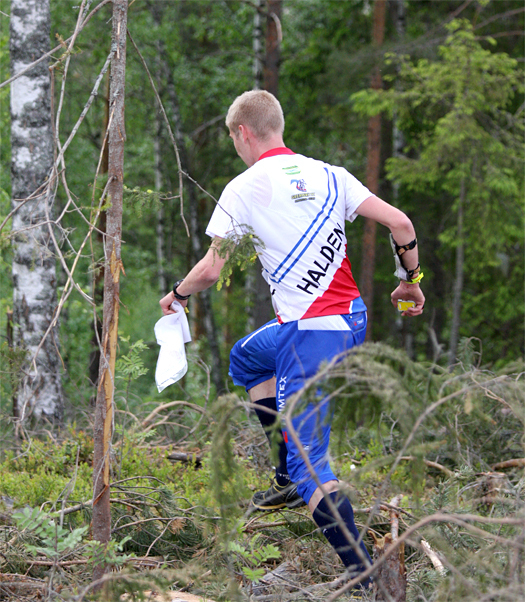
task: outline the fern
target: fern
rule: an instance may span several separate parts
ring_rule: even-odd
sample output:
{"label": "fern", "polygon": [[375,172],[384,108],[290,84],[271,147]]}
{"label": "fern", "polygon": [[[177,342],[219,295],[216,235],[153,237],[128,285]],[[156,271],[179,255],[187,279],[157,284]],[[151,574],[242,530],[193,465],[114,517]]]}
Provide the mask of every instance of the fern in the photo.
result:
{"label": "fern", "polygon": [[53,560],[58,560],[64,553],[74,549],[77,545],[81,543],[84,535],[88,529],[88,525],[69,531],[53,521],[49,514],[41,511],[37,508],[32,509],[27,507],[19,511],[14,513],[13,517],[17,523],[18,529],[32,532],[41,542],[40,546],[25,544],[27,551],[34,555],[41,554]]}
{"label": "fern", "polygon": [[269,560],[281,558],[281,553],[277,547],[273,544],[261,545],[259,543],[261,535],[257,534],[249,541],[249,548],[235,541],[229,541],[227,547],[228,551],[233,552],[237,555],[239,565],[241,559],[250,566],[242,566],[241,569],[243,573],[251,582],[256,583],[265,575],[265,570],[260,566]]}

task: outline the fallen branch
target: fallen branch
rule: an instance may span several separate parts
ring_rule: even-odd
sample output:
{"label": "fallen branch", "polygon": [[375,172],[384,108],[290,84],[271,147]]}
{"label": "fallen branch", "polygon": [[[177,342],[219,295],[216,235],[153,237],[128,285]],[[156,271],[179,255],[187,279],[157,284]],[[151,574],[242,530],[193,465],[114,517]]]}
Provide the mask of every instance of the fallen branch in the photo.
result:
{"label": "fallen branch", "polygon": [[[455,472],[436,462],[430,461],[423,458],[423,462],[429,467],[434,468],[443,472],[449,477],[454,476]],[[402,456],[399,460],[412,461],[418,459],[413,456]]]}
{"label": "fallen branch", "polygon": [[174,401],[166,403],[160,405],[156,408],[142,421],[141,426],[144,429],[152,419],[160,412],[171,407],[180,405],[188,407],[203,414],[206,411],[202,407],[192,403],[184,401]]}
{"label": "fallen branch", "polygon": [[513,459],[497,463],[492,466],[492,470],[496,471],[496,470],[515,467],[525,467],[525,458],[520,458],[516,459]]}
{"label": "fallen branch", "polygon": [[174,462],[178,461],[182,462],[193,463],[197,467],[201,466],[202,459],[202,455],[195,452],[182,452],[174,451],[167,456],[167,459]]}
{"label": "fallen branch", "polygon": [[436,522],[453,523],[468,529],[472,532],[491,539],[496,542],[521,550],[525,550],[525,545],[520,540],[515,541],[490,533],[472,525],[467,521],[472,521],[490,524],[504,524],[525,527],[525,519],[515,517],[495,518],[469,514],[453,515],[442,513],[437,513],[429,516],[422,519],[410,527],[394,542],[386,548],[383,555],[372,565],[356,577],[352,579],[326,599],[326,602],[334,602],[343,594],[365,579],[373,573],[387,560],[389,556],[397,551],[398,547],[420,529],[425,526]]}
{"label": "fallen branch", "polygon": [[435,569],[443,576],[446,572],[443,564],[436,553],[431,547],[429,543],[423,538],[420,543],[422,549],[431,561]]}

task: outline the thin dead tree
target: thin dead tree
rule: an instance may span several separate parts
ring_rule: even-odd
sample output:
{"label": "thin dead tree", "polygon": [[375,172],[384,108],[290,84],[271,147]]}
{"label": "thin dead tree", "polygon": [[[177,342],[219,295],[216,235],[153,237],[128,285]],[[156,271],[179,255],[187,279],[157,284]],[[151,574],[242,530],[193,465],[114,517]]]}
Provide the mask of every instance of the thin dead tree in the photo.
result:
{"label": "thin dead tree", "polygon": [[[110,500],[110,480],[111,444],[113,429],[114,380],[118,333],[120,274],[123,269],[121,253],[125,127],[124,115],[126,45],[128,0],[113,0],[112,38],[113,54],[111,64],[110,103],[110,114],[108,126],[108,194],[110,205],[107,211],[106,232],[104,240],[105,263],[103,321],[101,347],[101,356],[95,413],[94,440],[93,494],[93,538],[105,545],[109,542],[111,531]],[[107,568],[101,563],[95,567],[93,576],[95,581],[101,578]]]}

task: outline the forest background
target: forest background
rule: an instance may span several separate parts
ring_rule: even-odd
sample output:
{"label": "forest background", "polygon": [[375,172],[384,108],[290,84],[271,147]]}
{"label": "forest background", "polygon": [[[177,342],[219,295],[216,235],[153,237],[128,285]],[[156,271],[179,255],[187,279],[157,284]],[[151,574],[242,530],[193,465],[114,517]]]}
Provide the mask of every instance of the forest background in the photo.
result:
{"label": "forest background", "polygon": [[[235,269],[229,285],[192,301],[189,315],[194,341],[188,348],[189,371],[180,383],[158,394],[153,377],[158,351],[152,328],[160,316],[158,300],[208,247],[203,231],[224,185],[244,169],[223,126],[227,107],[240,92],[264,84],[264,31],[268,20],[277,23],[276,91],[286,116],[285,142],[294,151],[346,167],[377,194],[409,214],[417,229],[427,302],[423,317],[413,320],[400,317],[388,299],[394,284],[392,254],[386,233],[380,229],[372,239],[362,219],[347,226],[348,252],[358,284],[366,291],[371,317],[368,349],[333,377],[334,389],[342,378],[354,383],[354,392],[344,392],[334,447],[343,472],[360,467],[367,507],[375,485],[388,475],[391,483],[382,497],[402,491],[411,510],[434,497],[436,486],[457,511],[455,494],[467,485],[486,487],[483,476],[501,462],[523,457],[523,410],[520,374],[524,354],[523,167],[523,6],[516,1],[385,2],[384,32],[377,31],[377,2],[314,0],[276,2],[281,18],[269,19],[266,2],[137,0],[129,3],[126,87],[121,300],[115,400],[119,477],[126,478],[153,471],[148,454],[194,451],[206,465],[199,474],[194,464],[173,476],[157,456],[170,505],[182,482],[188,499],[219,508],[222,518],[231,501],[216,483],[222,469],[206,464],[211,440],[224,452],[214,433],[222,421],[220,409],[230,417],[229,428],[241,442],[231,446],[244,471],[226,462],[244,492],[262,485],[257,469],[268,465],[243,391],[236,389],[226,375],[231,344],[271,317],[269,299],[257,283],[257,268]],[[11,195],[9,85],[0,89],[0,205],[2,253],[0,268],[0,330],[3,334],[0,398],[1,453],[5,471],[0,491],[14,506],[60,504],[75,460],[67,445],[77,450],[76,464],[90,461],[93,408],[99,365],[91,298],[101,319],[102,308],[103,220],[92,221],[107,180],[103,148],[109,113],[109,79],[106,74],[65,155],[68,191],[59,186],[55,199],[57,265],[75,266],[76,291],[63,295],[70,286],[65,269],[57,268],[57,298],[62,298],[57,347],[60,352],[61,397],[48,415],[38,413],[22,425],[13,418],[19,373],[24,361],[13,342],[11,269],[17,240],[10,229]],[[73,2],[51,0],[51,46],[63,45],[53,56],[53,112],[60,111],[60,138],[64,143],[84,109],[111,48],[111,4],[97,12],[77,38],[72,52],[65,52],[80,10]],[[45,474],[64,455],[63,481],[30,478],[23,488],[13,475],[23,473],[19,458],[32,458],[33,437],[47,428],[52,445],[41,444],[34,461]],[[429,431],[403,444],[425,408],[451,394],[460,405],[435,416]],[[9,79],[9,1],[0,1],[0,81]],[[519,462],[501,490],[512,493],[515,512],[522,511],[523,479]],[[411,591],[431,597],[460,587],[453,579],[439,589],[431,577]],[[188,537],[194,553],[210,535],[200,515]],[[517,572],[510,569],[516,548],[511,546],[503,580],[512,600]],[[397,472],[391,455],[403,451],[420,469]],[[124,551],[143,555],[157,536],[145,543],[134,535]],[[465,546],[474,553],[480,544],[460,541],[461,532],[445,554]],[[87,480],[77,482],[74,500],[88,500]],[[161,112],[143,63],[147,63],[168,121]],[[370,174],[373,151],[380,151],[375,181]],[[231,583],[214,595],[233,597]],[[475,592],[491,588],[482,580],[476,580]],[[254,586],[237,565],[232,572]],[[430,473],[428,461],[446,469]],[[190,492],[192,479],[199,480],[198,492]],[[215,492],[213,501],[206,498],[206,486]],[[519,536],[508,527],[508,542]],[[156,555],[170,558],[166,547]],[[179,148],[176,154],[168,123]]]}

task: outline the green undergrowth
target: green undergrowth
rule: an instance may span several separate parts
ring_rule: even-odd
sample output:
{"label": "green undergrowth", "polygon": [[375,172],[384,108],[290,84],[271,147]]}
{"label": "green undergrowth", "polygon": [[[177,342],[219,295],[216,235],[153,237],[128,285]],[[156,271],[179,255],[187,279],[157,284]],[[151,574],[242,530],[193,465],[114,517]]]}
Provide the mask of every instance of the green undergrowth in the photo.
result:
{"label": "green undergrowth", "polygon": [[[523,458],[524,422],[522,368],[518,365],[493,374],[465,360],[451,371],[410,361],[404,354],[379,344],[364,346],[310,385],[318,391],[321,386],[335,401],[331,453],[334,469],[353,503],[357,525],[381,538],[392,529],[387,503],[394,501],[400,509],[399,531],[414,530],[405,542],[409,602],[490,599],[513,600],[522,578],[522,522],[525,509],[525,481],[522,464],[504,466],[501,462]],[[343,571],[341,562],[319,533],[306,508],[251,515],[248,504],[253,492],[267,487],[272,471],[266,438],[244,398],[231,393],[211,402],[205,429],[186,441],[190,462],[168,460],[171,449],[154,429],[117,428],[112,453],[112,541],[106,560],[121,577],[104,599],[117,599],[121,592],[159,587],[187,589],[221,602],[246,600],[261,577],[285,561],[296,571],[298,588],[335,580]],[[26,574],[36,579],[49,578],[49,563],[80,562],[78,566],[64,564],[61,575],[68,599],[75,600],[91,578],[88,568],[102,554],[90,536],[93,441],[89,432],[72,427],[55,437],[32,438],[15,451],[4,451],[0,465],[0,572]],[[195,409],[175,406],[157,417],[159,422],[195,420]],[[422,548],[423,538],[444,564],[439,572]],[[372,553],[371,535],[365,535],[365,543]],[[138,415],[130,424],[145,424]],[[308,390],[304,398],[314,399]]]}

